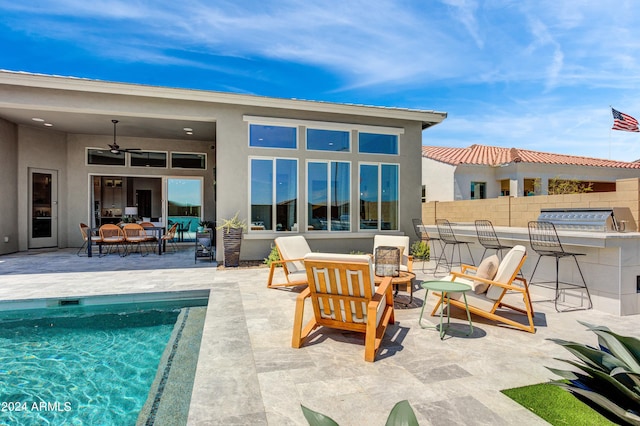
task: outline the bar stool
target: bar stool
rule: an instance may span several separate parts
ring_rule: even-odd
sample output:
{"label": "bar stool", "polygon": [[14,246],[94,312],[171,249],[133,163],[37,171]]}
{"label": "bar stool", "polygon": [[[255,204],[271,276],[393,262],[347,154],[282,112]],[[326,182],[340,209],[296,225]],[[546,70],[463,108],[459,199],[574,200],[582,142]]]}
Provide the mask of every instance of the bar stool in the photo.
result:
{"label": "bar stool", "polygon": [[[534,282],[533,279],[541,258],[544,257],[551,257],[555,258],[556,269],[554,306],[557,312],[561,312],[584,309],[592,309],[592,303],[589,291],[585,280],[576,257],[586,253],[577,253],[565,251],[559,239],[555,226],[552,222],[540,221],[529,221],[528,226],[531,247],[539,256],[529,281],[530,285],[551,284],[555,281],[544,281]],[[586,308],[584,306],[569,308],[562,311],[558,309],[558,301],[560,297],[560,292],[566,288],[560,288],[560,284],[585,289],[589,304]],[[575,283],[561,282],[559,279],[559,261],[564,258],[573,257],[583,284]]]}
{"label": "bar stool", "polygon": [[[444,258],[444,263],[449,273],[454,265],[460,266],[462,265],[461,254],[461,250],[460,246],[465,245],[469,253],[471,260],[471,264],[475,265],[469,246],[470,243],[458,240],[455,235],[449,221],[446,219],[437,219],[436,224],[438,231],[439,237],[444,246],[435,268],[437,270],[442,263],[443,256]],[[445,253],[447,246],[451,246],[452,251],[450,261],[446,258]],[[455,262],[455,252],[456,246],[458,249],[458,262]]]}
{"label": "bar stool", "polygon": [[514,247],[512,246],[503,245],[498,239],[491,221],[487,220],[475,220],[475,226],[478,239],[480,243],[484,248],[482,258],[483,260],[487,250],[495,250],[501,261],[502,257],[502,249],[510,249]]}
{"label": "bar stool", "polygon": [[[421,219],[412,219],[414,231],[419,240],[426,243],[429,247],[429,242],[432,242],[433,254],[433,258],[437,258],[435,247],[435,242],[437,241],[442,251],[442,242],[439,238],[435,237],[431,237],[426,231],[423,224]],[[422,272],[425,272],[425,259],[422,259],[423,264],[422,267]]]}

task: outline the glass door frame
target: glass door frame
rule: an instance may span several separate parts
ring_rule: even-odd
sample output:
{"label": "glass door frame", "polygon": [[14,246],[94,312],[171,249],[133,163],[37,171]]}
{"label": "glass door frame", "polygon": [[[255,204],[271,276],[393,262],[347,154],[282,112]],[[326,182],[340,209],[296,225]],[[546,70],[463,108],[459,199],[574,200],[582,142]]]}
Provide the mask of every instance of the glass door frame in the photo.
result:
{"label": "glass door frame", "polygon": [[[29,168],[28,177],[28,219],[28,249],[39,248],[58,247],[58,213],[59,215],[58,202],[59,191],[58,184],[58,171],[51,169]],[[50,175],[50,199],[48,203],[34,203],[34,174]],[[50,221],[50,235],[42,237],[34,237],[34,222],[45,220]]]}

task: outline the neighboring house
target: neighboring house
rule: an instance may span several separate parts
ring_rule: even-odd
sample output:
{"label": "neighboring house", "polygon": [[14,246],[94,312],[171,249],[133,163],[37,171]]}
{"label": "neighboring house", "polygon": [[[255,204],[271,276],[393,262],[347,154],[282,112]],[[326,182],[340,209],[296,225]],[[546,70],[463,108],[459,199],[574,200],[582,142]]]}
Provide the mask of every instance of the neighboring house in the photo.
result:
{"label": "neighboring house", "polygon": [[577,156],[555,154],[514,148],[505,148],[473,144],[467,148],[453,148],[429,146],[422,146],[422,202],[495,198],[501,196],[512,196],[517,197],[548,194],[550,180],[573,180],[590,184],[593,191],[598,192],[614,191],[616,179],[640,177],[640,163],[615,161]]}
{"label": "neighboring house", "polygon": [[[90,226],[116,222],[131,214],[159,223],[180,222],[182,230],[192,230],[200,220],[220,221],[237,213],[250,224],[243,241],[241,259],[260,259],[266,257],[276,235],[304,234],[315,250],[339,251],[352,249],[371,250],[374,233],[413,233],[411,218],[421,216],[420,185],[422,131],[447,118],[443,112],[307,101],[119,83],[2,71],[0,77],[0,180],[0,254],[42,247],[79,247],[82,243],[79,225],[82,221]],[[218,231],[218,248],[223,245]]]}

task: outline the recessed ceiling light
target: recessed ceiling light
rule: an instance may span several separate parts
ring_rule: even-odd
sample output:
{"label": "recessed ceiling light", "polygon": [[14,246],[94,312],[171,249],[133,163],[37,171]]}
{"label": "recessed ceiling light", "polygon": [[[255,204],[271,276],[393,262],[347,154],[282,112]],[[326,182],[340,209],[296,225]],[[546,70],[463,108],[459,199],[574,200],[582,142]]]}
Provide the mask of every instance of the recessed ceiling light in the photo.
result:
{"label": "recessed ceiling light", "polygon": [[186,134],[189,135],[193,135],[193,132],[191,131],[187,131]]}
{"label": "recessed ceiling light", "polygon": [[33,121],[40,122],[44,122],[45,120],[41,118],[34,118],[36,117],[32,118]]}
{"label": "recessed ceiling light", "polygon": [[44,126],[51,127],[54,125],[50,123],[44,123]]}
{"label": "recessed ceiling light", "polygon": [[192,132],[193,130],[192,128],[186,127],[183,129],[185,132]]}

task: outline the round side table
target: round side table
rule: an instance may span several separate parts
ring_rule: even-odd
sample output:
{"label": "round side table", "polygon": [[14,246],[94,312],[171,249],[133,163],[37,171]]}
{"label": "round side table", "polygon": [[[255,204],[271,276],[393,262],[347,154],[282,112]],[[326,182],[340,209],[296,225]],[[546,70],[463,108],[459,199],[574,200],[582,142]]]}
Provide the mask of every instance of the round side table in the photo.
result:
{"label": "round side table", "polygon": [[442,339],[443,341],[446,329],[443,326],[443,314],[445,307],[445,297],[447,300],[447,329],[450,324],[450,318],[449,293],[454,292],[462,293],[464,300],[470,330],[467,335],[471,335],[473,332],[473,327],[467,302],[466,292],[471,290],[471,286],[463,283],[459,283],[451,281],[427,281],[420,284],[425,290],[424,301],[419,319],[419,323],[422,328],[437,328],[437,326],[427,325],[423,325],[422,322],[423,314],[426,303],[429,290],[433,291],[440,292],[440,301],[441,305],[440,318],[440,325],[439,329],[441,341]]}

